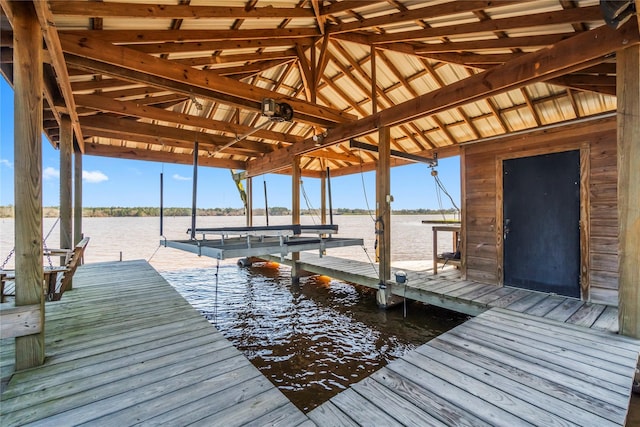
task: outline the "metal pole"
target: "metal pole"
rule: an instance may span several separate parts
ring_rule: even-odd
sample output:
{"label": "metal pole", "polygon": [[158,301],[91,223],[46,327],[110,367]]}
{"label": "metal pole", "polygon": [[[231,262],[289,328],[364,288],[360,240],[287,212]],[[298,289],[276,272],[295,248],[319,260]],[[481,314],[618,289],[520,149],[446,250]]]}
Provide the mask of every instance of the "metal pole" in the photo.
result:
{"label": "metal pole", "polygon": [[163,236],[163,174],[161,171],[160,176],[160,236]]}
{"label": "metal pole", "polygon": [[266,224],[268,227],[269,223],[268,204],[267,193],[267,186],[266,181],[263,181],[264,186],[264,190],[265,208]]}
{"label": "metal pole", "polygon": [[196,220],[197,194],[197,180],[198,158],[198,143],[196,140],[194,144],[193,161],[193,181],[192,202],[191,225],[191,239],[195,239]]}
{"label": "metal pole", "polygon": [[330,169],[328,166],[326,169],[327,186],[328,188],[329,205],[329,209],[330,225],[333,225],[333,216],[332,201],[331,188]]}

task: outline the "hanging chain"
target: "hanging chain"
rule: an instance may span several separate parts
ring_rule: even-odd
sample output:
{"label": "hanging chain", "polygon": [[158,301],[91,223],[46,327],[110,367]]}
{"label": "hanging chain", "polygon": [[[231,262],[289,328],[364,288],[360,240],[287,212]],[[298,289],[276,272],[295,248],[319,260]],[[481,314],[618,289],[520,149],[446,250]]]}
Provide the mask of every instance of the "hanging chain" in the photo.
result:
{"label": "hanging chain", "polygon": [[46,239],[43,239],[43,249],[48,261],[49,267],[52,268],[53,268],[52,260],[51,259],[50,252],[47,247],[46,243]]}
{"label": "hanging chain", "polygon": [[[46,239],[48,238],[60,219],[60,217],[58,217],[51,228],[50,229],[48,233],[43,239],[43,248],[48,260],[49,267],[53,267],[49,251],[48,250],[46,243]],[[8,263],[14,254],[15,252],[15,245],[14,248],[10,251],[8,255],[0,267],[1,270],[4,270],[5,267]]]}
{"label": "hanging chain", "polygon": [[51,259],[50,252],[47,247],[46,242],[46,241],[59,221],[61,217],[58,217],[50,229],[48,233],[43,239],[42,244],[43,242],[43,248],[47,258],[48,262],[50,268],[53,268],[52,260]]}
{"label": "hanging chain", "polygon": [[0,268],[0,270],[4,270],[5,267],[9,261],[12,257],[15,252],[15,246],[9,253],[8,255],[2,264]]}

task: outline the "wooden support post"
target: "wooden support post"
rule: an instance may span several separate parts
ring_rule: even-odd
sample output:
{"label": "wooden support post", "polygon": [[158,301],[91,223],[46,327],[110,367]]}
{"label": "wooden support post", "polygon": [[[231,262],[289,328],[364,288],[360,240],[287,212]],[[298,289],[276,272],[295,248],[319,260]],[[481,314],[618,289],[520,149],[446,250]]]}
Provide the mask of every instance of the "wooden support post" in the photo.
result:
{"label": "wooden support post", "polygon": [[14,82],[14,163],[15,209],[18,214],[15,219],[15,268],[16,272],[15,287],[16,291],[15,306],[40,305],[40,322],[42,326],[39,333],[16,338],[15,355],[15,370],[21,370],[41,365],[44,361],[44,314],[42,224],[42,149],[41,130],[43,114],[42,83],[43,76],[42,59],[42,33],[31,2],[9,2],[13,12]]}
{"label": "wooden support post", "polygon": [[246,195],[247,199],[246,210],[246,227],[253,227],[253,186],[252,181],[254,180],[250,177],[246,177]]}
{"label": "wooden support post", "polygon": [[79,149],[74,152],[74,246],[78,244],[83,238],[82,223],[83,210],[82,201],[82,185],[83,181],[82,174],[82,167],[83,154]]}
{"label": "wooden support post", "polygon": [[[292,169],[292,225],[300,225],[300,185],[301,173],[300,162],[300,156],[295,156],[293,162]],[[298,263],[299,261],[299,252],[294,252],[291,254],[292,258],[292,284],[299,284],[300,272]]]}
{"label": "wooden support post", "polygon": [[378,160],[376,172],[376,228],[379,256],[379,267],[380,287],[377,297],[379,307],[388,307],[390,304],[391,293],[385,284],[391,279],[391,250],[390,246],[391,226],[391,205],[390,182],[390,127],[384,127],[379,129],[378,154]]}
{"label": "wooden support post", "polygon": [[640,45],[636,44],[626,49],[616,52],[617,72],[617,148],[618,180],[619,254],[619,330],[621,334],[640,339],[640,261],[640,196],[640,127]]}
{"label": "wooden support post", "polygon": [[[72,232],[73,228],[72,215],[72,164],[73,142],[73,132],[71,120],[68,115],[62,115],[60,126],[59,154],[60,160],[60,175],[59,179],[60,183],[60,248],[65,249],[73,249],[73,239]],[[61,257],[60,264],[64,265],[66,261],[66,257]]]}

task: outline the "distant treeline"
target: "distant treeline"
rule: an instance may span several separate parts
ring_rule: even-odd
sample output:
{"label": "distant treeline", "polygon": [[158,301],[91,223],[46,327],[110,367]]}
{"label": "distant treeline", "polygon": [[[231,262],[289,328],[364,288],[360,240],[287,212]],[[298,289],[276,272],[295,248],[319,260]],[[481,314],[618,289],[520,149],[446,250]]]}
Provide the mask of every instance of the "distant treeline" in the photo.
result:
{"label": "distant treeline", "polygon": [[[83,210],[83,217],[156,217],[160,215],[160,209],[157,207],[85,207]],[[245,212],[243,208],[197,208],[197,216],[244,216]],[[454,214],[455,210],[451,209],[442,211],[431,209],[403,209],[401,210],[393,210],[392,213],[398,215],[419,215],[448,214]],[[164,216],[191,216],[191,208],[174,207],[164,208]],[[367,209],[359,209],[339,208],[333,210],[333,215],[366,215],[370,213]],[[278,216],[282,216],[291,215],[291,210],[285,207],[273,207],[269,209],[269,215]],[[12,218],[15,214],[13,205],[7,206],[0,206],[0,217],[5,218]],[[58,207],[43,207],[43,216],[49,218],[56,218],[60,215]],[[302,215],[319,215],[319,210],[301,210]],[[266,210],[262,209],[253,209],[254,216],[264,216]]]}

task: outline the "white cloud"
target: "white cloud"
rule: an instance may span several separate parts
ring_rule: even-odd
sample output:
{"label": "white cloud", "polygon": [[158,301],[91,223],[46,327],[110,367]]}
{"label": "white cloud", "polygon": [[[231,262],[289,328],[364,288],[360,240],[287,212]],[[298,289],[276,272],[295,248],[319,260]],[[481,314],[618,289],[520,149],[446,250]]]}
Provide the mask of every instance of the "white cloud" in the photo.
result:
{"label": "white cloud", "polygon": [[89,171],[83,170],[82,174],[83,180],[84,180],[89,183],[99,183],[105,181],[109,179],[107,175],[98,170],[94,171]]}
{"label": "white cloud", "polygon": [[10,169],[13,169],[13,165],[9,160],[5,159],[0,159],[0,166],[4,166]]}
{"label": "white cloud", "polygon": [[178,174],[174,174],[173,177],[173,179],[181,181],[189,181],[192,179],[189,177],[185,177]]}
{"label": "white cloud", "polygon": [[58,179],[60,176],[59,170],[56,169],[52,167],[46,167],[43,171],[43,179],[46,180]]}

